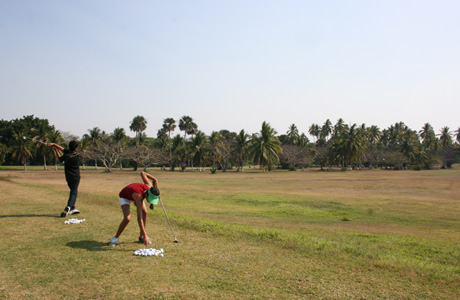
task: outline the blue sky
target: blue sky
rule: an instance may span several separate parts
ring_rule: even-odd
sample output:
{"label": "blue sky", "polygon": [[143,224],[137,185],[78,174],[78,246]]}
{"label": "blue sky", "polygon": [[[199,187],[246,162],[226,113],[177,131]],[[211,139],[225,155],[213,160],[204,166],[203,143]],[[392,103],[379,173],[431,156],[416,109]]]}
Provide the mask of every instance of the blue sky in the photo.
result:
{"label": "blue sky", "polygon": [[290,0],[180,1],[46,1],[0,0],[0,119],[9,120],[32,114],[47,119],[60,130],[80,136],[95,126],[110,133],[117,127],[124,127],[128,133],[131,120],[138,114],[147,118],[147,136],[155,136],[164,119],[170,117],[178,120],[184,115],[190,115],[206,135],[215,130],[258,132],[263,121],[267,121],[281,134],[286,132],[290,124],[296,124],[301,132],[306,132],[312,123],[323,124],[327,118],[334,124],[340,117],[350,124],[378,125],[382,130],[401,120],[416,131],[429,121],[438,133],[442,126],[449,126],[453,132],[460,127],[460,1],[392,1],[294,1]]}

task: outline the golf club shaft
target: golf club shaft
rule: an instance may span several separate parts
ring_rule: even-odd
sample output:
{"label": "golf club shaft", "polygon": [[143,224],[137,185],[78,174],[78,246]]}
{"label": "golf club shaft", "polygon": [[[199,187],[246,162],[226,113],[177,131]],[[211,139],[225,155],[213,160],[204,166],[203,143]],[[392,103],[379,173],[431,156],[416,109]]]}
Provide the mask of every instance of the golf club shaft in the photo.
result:
{"label": "golf club shaft", "polygon": [[174,232],[169,219],[164,206],[160,197],[159,200],[160,202],[166,217],[170,228],[172,232],[175,239],[176,242],[177,240],[177,239]]}
{"label": "golf club shaft", "polygon": [[45,145],[47,144],[41,141],[36,140],[36,139],[24,136],[22,137],[25,139],[29,139],[35,142],[37,142]]}

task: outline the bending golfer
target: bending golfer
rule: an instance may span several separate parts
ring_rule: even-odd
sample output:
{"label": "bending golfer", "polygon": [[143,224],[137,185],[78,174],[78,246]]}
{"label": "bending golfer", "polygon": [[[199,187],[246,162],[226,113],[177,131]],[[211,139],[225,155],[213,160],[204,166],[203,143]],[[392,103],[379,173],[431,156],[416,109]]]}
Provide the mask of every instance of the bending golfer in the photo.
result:
{"label": "bending golfer", "polygon": [[139,241],[143,243],[147,246],[151,242],[146,233],[147,209],[143,200],[146,199],[150,204],[150,209],[153,209],[153,205],[158,203],[160,193],[158,187],[158,180],[146,172],[141,172],[141,177],[144,183],[134,183],[127,186],[120,191],[119,195],[119,199],[123,215],[123,219],[119,226],[116,235],[110,239],[110,245],[115,247],[118,243],[118,239],[130,221],[131,217],[130,212],[130,204],[133,203],[137,208],[137,219],[140,230]]}
{"label": "bending golfer", "polygon": [[65,176],[70,192],[68,201],[67,205],[63,211],[60,216],[63,217],[67,216],[69,214],[77,214],[81,212],[75,208],[76,201],[78,193],[78,188],[80,181],[80,168],[79,170],[80,159],[78,154],[76,151],[79,145],[77,141],[71,141],[69,144],[69,149],[65,149],[61,146],[54,143],[49,143],[48,146],[52,148],[55,152],[59,158],[59,161],[65,163]]}

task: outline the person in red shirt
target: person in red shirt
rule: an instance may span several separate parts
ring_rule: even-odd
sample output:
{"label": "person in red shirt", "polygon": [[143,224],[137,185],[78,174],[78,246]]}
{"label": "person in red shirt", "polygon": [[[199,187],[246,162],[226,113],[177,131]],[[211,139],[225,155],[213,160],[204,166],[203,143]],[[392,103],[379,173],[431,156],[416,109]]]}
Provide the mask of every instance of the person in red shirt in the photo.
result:
{"label": "person in red shirt", "polygon": [[130,221],[131,217],[130,212],[130,204],[134,202],[134,203],[137,208],[137,219],[140,230],[139,241],[143,243],[147,246],[151,241],[147,235],[145,229],[147,218],[147,211],[146,206],[143,200],[147,200],[150,204],[150,209],[153,209],[158,202],[160,193],[158,187],[158,180],[151,175],[145,172],[141,172],[141,177],[144,183],[134,183],[127,186],[122,189],[119,194],[119,199],[123,215],[123,219],[119,226],[116,235],[110,239],[110,245],[115,246],[119,243],[118,239]]}

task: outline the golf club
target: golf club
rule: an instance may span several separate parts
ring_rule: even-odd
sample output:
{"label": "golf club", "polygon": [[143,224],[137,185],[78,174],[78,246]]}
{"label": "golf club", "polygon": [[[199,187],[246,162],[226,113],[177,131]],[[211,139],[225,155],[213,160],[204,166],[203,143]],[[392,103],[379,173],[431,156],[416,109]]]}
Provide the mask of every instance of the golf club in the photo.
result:
{"label": "golf club", "polygon": [[170,228],[173,234],[175,239],[174,242],[175,243],[179,243],[175,235],[169,219],[164,206],[161,200],[161,198],[159,198],[159,200],[160,202],[166,217]]}
{"label": "golf club", "polygon": [[42,143],[40,144],[48,145],[44,142],[40,141],[33,138],[28,137],[24,136],[23,137],[24,141],[25,139],[29,139],[35,142]]}

